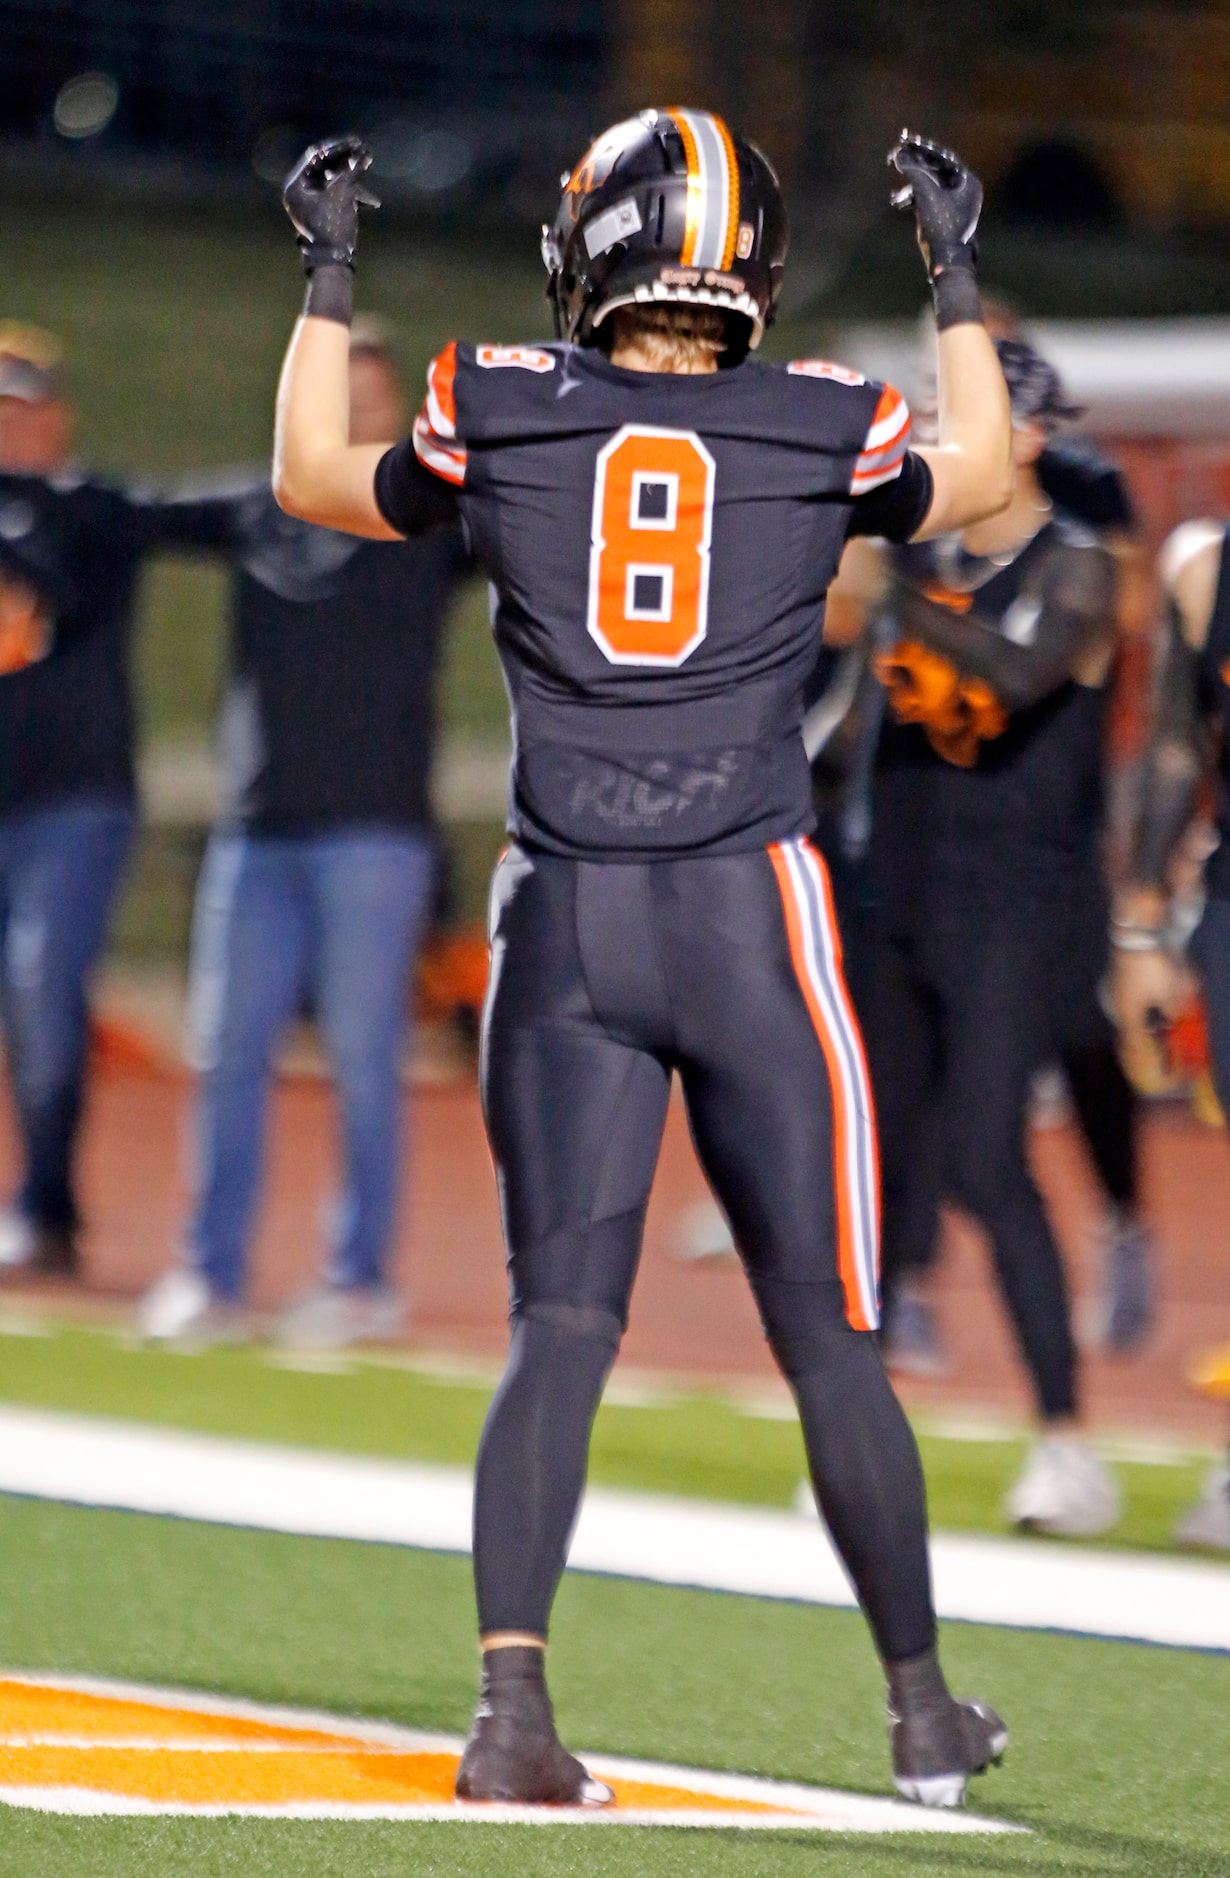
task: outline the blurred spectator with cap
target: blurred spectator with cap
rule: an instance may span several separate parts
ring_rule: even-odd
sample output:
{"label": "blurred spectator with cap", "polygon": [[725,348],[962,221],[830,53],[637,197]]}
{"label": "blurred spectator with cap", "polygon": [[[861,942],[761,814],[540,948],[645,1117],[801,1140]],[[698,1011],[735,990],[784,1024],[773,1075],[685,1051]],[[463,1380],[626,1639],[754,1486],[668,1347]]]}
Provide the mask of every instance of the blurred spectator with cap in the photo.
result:
{"label": "blurred spectator with cap", "polygon": [[129,661],[136,577],[143,559],[157,550],[196,546],[197,523],[172,500],[137,493],[80,473],[70,463],[74,419],[57,340],[33,327],[0,324],[0,1014],[24,1160],[18,1191],[0,1215],[0,1273],[72,1276],[78,1268],[80,1218],[72,1166],[82,1111],[87,1057],[89,980],[101,952],[135,826],[134,733]]}
{"label": "blurred spectator with cap", "polygon": [[[318,1015],[339,1092],[345,1185],[333,1214],[326,1273],[285,1311],[274,1332],[283,1344],[318,1349],[389,1337],[401,1327],[405,1301],[388,1280],[402,1153],[401,1065],[414,965],[432,907],[437,855],[429,798],[435,722],[434,696],[444,617],[466,554],[457,528],[407,541],[372,542],[292,519],[277,508],[268,473],[198,493],[198,527],[232,564],[232,670],[219,725],[225,799],[199,882],[193,932],[189,1008],[191,1054],[199,1074],[193,1204],[183,1252],[141,1304],[140,1327],[153,1340],[198,1344],[239,1340],[253,1330],[245,1299],[249,1242],[261,1174],[265,1107],[274,1049],[305,998]],[[391,442],[406,432],[403,388],[385,337],[373,322],[356,321],[351,335],[350,382],[351,437],[355,443]]]}

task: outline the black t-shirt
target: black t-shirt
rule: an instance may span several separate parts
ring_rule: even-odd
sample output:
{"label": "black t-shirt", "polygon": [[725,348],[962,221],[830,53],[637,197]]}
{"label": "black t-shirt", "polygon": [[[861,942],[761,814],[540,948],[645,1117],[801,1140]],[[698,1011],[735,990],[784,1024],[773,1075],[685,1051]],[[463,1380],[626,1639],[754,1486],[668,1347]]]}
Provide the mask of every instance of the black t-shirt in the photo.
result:
{"label": "black t-shirt", "polygon": [[265,478],[199,495],[195,505],[202,532],[233,562],[231,673],[220,712],[219,741],[224,773],[224,821],[265,835],[292,835],[341,824],[365,823],[412,830],[430,821],[429,787],[434,749],[435,690],[442,626],[458,574],[468,563],[458,527],[411,542],[371,542],[299,521],[281,512]]}
{"label": "black t-shirt", "polygon": [[413,439],[387,454],[377,470],[376,496],[390,524],[407,532],[423,525],[423,466],[453,491],[477,559],[496,591],[495,635],[513,708],[516,753],[509,830],[529,845],[568,855],[630,861],[652,855],[738,852],[809,830],[814,824],[801,728],[803,691],[819,647],[825,596],[847,536],[861,527],[903,540],[920,525],[932,494],[926,465],[908,453],[909,415],[899,393],[819,360],[772,367],[753,360],[714,375],[682,376],[624,371],[593,350],[569,346],[451,346],[434,361]]}
{"label": "black t-shirt", "polygon": [[262,832],[287,833],[356,820],[415,828],[429,820],[428,787],[433,745],[434,687],[441,624],[464,552],[456,528],[415,543],[363,542],[283,516],[264,478],[170,495],[142,494],[71,475],[52,480],[0,476],[0,811],[82,794],[134,795],[134,724],[129,659],[136,575],[143,556],[158,551],[205,551],[233,562],[233,677],[221,712],[228,820]]}
{"label": "black t-shirt", "polygon": [[[1019,884],[1037,892],[1065,888],[1071,868],[1097,860],[1103,809],[1105,690],[1067,680],[1038,702],[1013,713],[1003,734],[982,743],[973,767],[959,767],[936,754],[921,727],[885,720],[877,758],[871,855],[882,899],[926,919],[937,898],[949,905],[975,896],[998,898]],[[985,578],[970,595],[979,618],[1014,639],[1029,634],[1065,576],[1068,557],[1107,554],[1095,537],[1079,524],[1057,516],[1002,570],[982,562]],[[945,584],[934,543],[902,550],[896,558],[896,578],[936,593],[933,583]]]}
{"label": "black t-shirt", "polygon": [[128,660],[135,581],[141,558],[156,550],[201,547],[201,519],[172,499],[137,493],[71,473],[50,479],[0,474],[0,813],[70,797],[104,795],[130,799],[134,794],[133,719]]}

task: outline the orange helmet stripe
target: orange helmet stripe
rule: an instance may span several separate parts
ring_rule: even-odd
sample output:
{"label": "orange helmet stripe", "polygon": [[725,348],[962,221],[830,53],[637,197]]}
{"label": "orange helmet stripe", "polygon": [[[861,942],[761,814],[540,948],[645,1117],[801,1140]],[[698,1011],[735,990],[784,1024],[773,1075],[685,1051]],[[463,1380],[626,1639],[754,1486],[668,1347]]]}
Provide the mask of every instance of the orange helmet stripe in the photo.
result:
{"label": "orange helmet stripe", "polygon": [[720,265],[723,271],[728,271],[735,257],[740,201],[738,162],[732,137],[724,119],[715,115],[713,122],[722,140],[727,161],[726,214],[726,233]]}
{"label": "orange helmet stripe", "polygon": [[687,112],[677,109],[669,112],[682,140],[687,164],[687,189],[684,240],[680,258],[682,266],[694,265],[704,199],[701,162],[697,141]]}
{"label": "orange helmet stripe", "polygon": [[682,265],[726,271],[734,257],[738,223],[739,189],[737,160],[733,140],[725,121],[711,113],[674,107],[668,114],[679,132],[687,164],[687,195],[684,238],[680,259]]}

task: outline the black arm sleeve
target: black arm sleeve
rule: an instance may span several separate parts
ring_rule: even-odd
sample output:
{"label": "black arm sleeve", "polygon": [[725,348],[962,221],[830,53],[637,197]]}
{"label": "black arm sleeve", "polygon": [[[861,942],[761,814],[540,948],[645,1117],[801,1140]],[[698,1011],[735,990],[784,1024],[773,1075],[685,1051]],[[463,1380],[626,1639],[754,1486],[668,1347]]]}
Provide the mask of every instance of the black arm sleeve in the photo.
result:
{"label": "black arm sleeve", "polygon": [[138,554],[173,553],[231,554],[242,542],[242,516],[254,497],[262,496],[269,488],[268,472],[237,470],[187,480],[175,487],[154,490],[138,489],[127,492],[134,542]]}
{"label": "black arm sleeve", "polygon": [[374,488],[376,503],[384,519],[403,536],[415,536],[458,521],[459,509],[455,489],[424,466],[416,455],[411,441],[407,440],[389,449],[377,465]]}
{"label": "black arm sleeve", "polygon": [[1072,676],[1075,663],[1100,637],[1114,632],[1114,566],[1107,551],[1091,542],[1086,545],[1063,544],[1054,548],[1022,590],[1021,601],[1033,601],[1037,610],[1030,641],[1021,644],[1006,636],[997,622],[981,619],[975,609],[963,615],[932,601],[910,587],[898,590],[901,636],[917,640],[951,660],[962,673],[986,681],[1009,711],[1021,710],[1041,700]]}
{"label": "black arm sleeve", "polygon": [[899,475],[891,481],[856,499],[851,506],[847,537],[864,536],[882,538],[898,544],[908,541],[918,532],[931,508],[934,490],[933,478],[926,460],[909,450],[904,457]]}
{"label": "black arm sleeve", "polygon": [[1168,597],[1155,680],[1153,716],[1149,741],[1141,767],[1128,873],[1132,884],[1167,891],[1168,865],[1191,820],[1202,767],[1200,744],[1201,720],[1199,671],[1200,659],[1187,640],[1179,610],[1172,597]]}

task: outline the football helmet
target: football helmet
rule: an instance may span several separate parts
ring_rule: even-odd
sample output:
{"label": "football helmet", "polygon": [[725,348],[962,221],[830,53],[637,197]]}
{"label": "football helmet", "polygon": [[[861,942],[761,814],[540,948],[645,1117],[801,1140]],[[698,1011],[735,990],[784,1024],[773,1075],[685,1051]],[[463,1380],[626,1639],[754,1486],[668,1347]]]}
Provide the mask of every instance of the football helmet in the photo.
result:
{"label": "football helmet", "polygon": [[699,109],[646,110],[602,133],[563,181],[563,197],[554,222],[543,229],[542,249],[557,336],[585,346],[597,344],[600,325],[615,308],[631,304],[685,303],[716,307],[729,316],[730,341],[722,363],[732,363],[758,344],[777,307],[788,244],[787,216],[776,173],[759,148],[732,133],[721,118]]}

